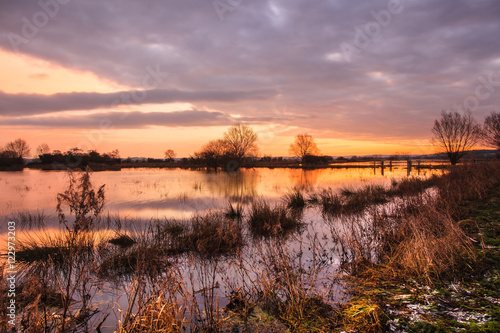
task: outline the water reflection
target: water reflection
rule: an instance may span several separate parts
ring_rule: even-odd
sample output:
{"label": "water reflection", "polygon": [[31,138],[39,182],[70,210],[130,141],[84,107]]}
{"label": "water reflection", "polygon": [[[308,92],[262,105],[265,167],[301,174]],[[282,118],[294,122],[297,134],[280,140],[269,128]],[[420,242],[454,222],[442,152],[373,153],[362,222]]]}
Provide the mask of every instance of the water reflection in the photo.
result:
{"label": "water reflection", "polygon": [[[399,179],[407,175],[406,167],[385,168],[383,176],[380,168],[322,169],[309,170],[295,169],[244,169],[234,173],[215,173],[175,169],[134,169],[117,172],[110,171],[92,173],[92,182],[96,187],[105,184],[106,198],[105,209],[111,213],[133,218],[149,219],[154,218],[186,218],[196,212],[225,207],[228,201],[246,203],[250,200],[257,197],[271,201],[278,200],[294,188],[298,188],[304,191],[312,191],[323,188],[339,189],[347,186],[355,188],[368,182],[376,184],[388,185],[393,178]],[[57,194],[65,189],[68,178],[66,172],[60,171],[49,172],[36,170],[26,170],[22,172],[0,172],[0,217],[8,218],[20,211],[41,212],[47,215],[54,215]],[[419,169],[413,168],[412,175],[417,175]]]}
{"label": "water reflection", "polygon": [[240,170],[239,172],[219,173],[205,173],[205,180],[210,194],[229,199],[232,201],[241,202],[246,202],[250,199],[259,195],[257,187],[260,177],[259,172],[250,168],[249,170]]}
{"label": "water reflection", "polygon": [[295,188],[306,191],[310,191],[315,187],[318,182],[319,175],[321,170],[311,170],[293,169],[289,169],[288,171],[291,183],[292,182]]}

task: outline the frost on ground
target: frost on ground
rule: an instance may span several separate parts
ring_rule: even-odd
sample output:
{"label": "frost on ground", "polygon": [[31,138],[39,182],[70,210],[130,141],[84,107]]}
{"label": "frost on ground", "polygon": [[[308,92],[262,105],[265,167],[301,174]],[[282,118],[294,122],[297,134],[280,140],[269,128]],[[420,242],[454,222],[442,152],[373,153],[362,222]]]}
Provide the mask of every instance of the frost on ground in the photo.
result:
{"label": "frost on ground", "polygon": [[[480,284],[476,283],[468,286],[457,283],[451,283],[438,289],[433,289],[427,286],[423,286],[414,281],[411,285],[402,285],[388,293],[393,294],[386,305],[386,312],[391,319],[387,322],[387,326],[394,332],[405,332],[410,327],[425,325],[441,326],[445,323],[453,323],[456,332],[466,330],[471,325],[482,326],[496,319],[491,315],[492,311],[498,311],[500,302],[499,298],[489,295],[485,295],[486,291],[482,289]],[[497,271],[485,277],[485,281],[499,281],[500,275]]]}

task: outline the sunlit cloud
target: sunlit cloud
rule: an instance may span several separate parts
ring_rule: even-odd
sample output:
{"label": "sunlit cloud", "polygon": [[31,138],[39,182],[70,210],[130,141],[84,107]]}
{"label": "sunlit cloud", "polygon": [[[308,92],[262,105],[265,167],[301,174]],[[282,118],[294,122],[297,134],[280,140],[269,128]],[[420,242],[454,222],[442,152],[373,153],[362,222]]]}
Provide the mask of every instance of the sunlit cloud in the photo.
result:
{"label": "sunlit cloud", "polygon": [[[157,120],[160,127],[204,127],[203,139],[193,132],[183,153],[200,146],[212,130],[212,138],[219,137],[218,129],[238,121],[257,126],[262,138],[268,137],[267,151],[286,155],[288,142],[298,132],[309,132],[321,140],[351,140],[373,147],[372,142],[399,142],[428,139],[433,121],[442,111],[474,98],[478,85],[488,85],[488,98],[474,100],[474,116],[479,120],[500,106],[500,44],[497,40],[500,29],[500,5],[499,1],[443,0],[403,1],[396,14],[386,15],[390,4],[387,0],[361,1],[323,1],[311,2],[295,0],[241,1],[221,20],[211,1],[185,0],[148,3],[126,0],[68,2],[45,24],[28,33],[27,23],[41,8],[37,1],[4,1],[2,8],[0,55],[2,74],[0,81],[0,140],[9,140],[12,127],[37,139],[44,136],[34,132],[36,128],[86,129],[93,126],[98,131],[98,116],[130,113],[130,120],[117,125],[117,130],[142,132]],[[348,62],[342,42],[356,46],[355,54]],[[275,112],[276,104],[286,106],[286,118]],[[335,153],[335,147],[325,142],[324,154]],[[147,80],[153,68],[156,72],[156,81]],[[365,151],[360,143],[349,147],[357,151]],[[196,112],[189,121],[182,112]],[[109,135],[106,140],[119,140]],[[149,142],[152,147],[155,139],[151,137]]]}

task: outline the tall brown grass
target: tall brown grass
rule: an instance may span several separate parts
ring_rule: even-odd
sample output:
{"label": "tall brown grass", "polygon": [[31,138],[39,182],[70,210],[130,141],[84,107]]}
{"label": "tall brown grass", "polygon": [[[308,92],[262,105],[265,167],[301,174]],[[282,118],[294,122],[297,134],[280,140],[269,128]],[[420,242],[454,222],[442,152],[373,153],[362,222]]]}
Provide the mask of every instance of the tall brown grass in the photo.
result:
{"label": "tall brown grass", "polygon": [[128,294],[129,299],[127,309],[121,312],[121,318],[119,318],[119,326],[116,332],[120,333],[137,332],[185,332],[191,321],[188,311],[190,300],[190,296],[187,292],[187,287],[179,272],[175,270],[169,270],[165,276],[154,283],[149,291],[146,290],[146,286],[139,275],[132,284]]}
{"label": "tall brown grass", "polygon": [[268,203],[262,200],[257,200],[252,203],[249,215],[249,220],[250,230],[253,236],[258,237],[286,236],[300,228],[302,224],[300,220],[300,214],[293,210],[289,210],[283,205],[278,204],[274,206],[272,206]]}
{"label": "tall brown grass", "polygon": [[[475,259],[471,241],[457,223],[466,208],[469,201],[482,199],[491,189],[500,184],[500,164],[496,162],[482,164],[457,166],[441,177],[432,179],[436,189],[427,193],[420,191],[424,186],[413,180],[402,182],[406,190],[399,188],[398,193],[404,193],[391,205],[373,209],[368,218],[351,218],[349,222],[337,222],[332,229],[332,234],[339,247],[344,259],[344,268],[352,274],[363,272],[377,265],[382,266],[398,276],[420,278],[430,283],[441,276],[451,276]],[[417,193],[410,196],[409,193]]]}

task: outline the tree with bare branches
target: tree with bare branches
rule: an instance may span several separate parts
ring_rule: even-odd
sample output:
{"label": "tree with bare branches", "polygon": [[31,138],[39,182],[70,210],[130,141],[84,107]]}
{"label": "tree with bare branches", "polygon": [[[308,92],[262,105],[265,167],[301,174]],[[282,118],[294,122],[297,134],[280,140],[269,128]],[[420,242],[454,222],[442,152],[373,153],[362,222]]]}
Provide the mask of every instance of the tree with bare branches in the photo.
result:
{"label": "tree with bare branches", "polygon": [[470,150],[474,147],[481,138],[481,127],[473,118],[470,111],[468,109],[463,115],[456,111],[442,111],[441,119],[435,120],[432,130],[432,143],[441,151],[446,153],[452,165],[457,164],[462,157]]}
{"label": "tree with bare branches", "polygon": [[302,134],[298,134],[295,138],[294,144],[290,144],[289,153],[294,156],[301,157],[303,161],[304,157],[316,155],[320,154],[320,151],[317,146],[312,136],[306,133]]}
{"label": "tree with bare branches", "polygon": [[50,153],[50,147],[45,143],[41,143],[36,149],[36,156],[42,155]]}
{"label": "tree with bare branches", "polygon": [[500,114],[495,112],[491,112],[491,114],[485,118],[483,129],[483,142],[487,145],[495,148],[500,149]]}
{"label": "tree with bare branches", "polygon": [[208,167],[212,167],[217,170],[221,161],[226,154],[225,142],[221,138],[216,140],[212,140],[205,144],[200,151],[195,153],[195,157],[206,161]]}
{"label": "tree with bare branches", "polygon": [[258,136],[250,127],[246,125],[239,124],[229,128],[224,134],[223,140],[226,151],[229,156],[239,162],[244,157],[256,156],[258,152],[257,140]]}
{"label": "tree with bare branches", "polygon": [[166,159],[169,161],[171,161],[176,157],[176,153],[171,149],[169,149],[164,152],[165,158]]}
{"label": "tree with bare branches", "polygon": [[19,138],[6,144],[4,148],[5,155],[11,158],[20,159],[24,158],[29,156],[30,152],[30,148],[26,141],[23,139]]}

